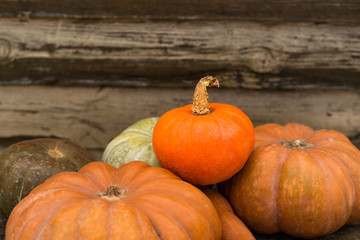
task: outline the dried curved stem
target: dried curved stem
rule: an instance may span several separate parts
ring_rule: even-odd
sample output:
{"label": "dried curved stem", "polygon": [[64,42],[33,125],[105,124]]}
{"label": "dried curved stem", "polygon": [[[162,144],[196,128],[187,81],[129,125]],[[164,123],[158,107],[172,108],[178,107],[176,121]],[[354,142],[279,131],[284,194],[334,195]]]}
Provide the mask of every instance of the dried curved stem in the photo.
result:
{"label": "dried curved stem", "polygon": [[193,99],[193,105],[191,110],[193,115],[205,115],[210,113],[211,111],[210,107],[208,103],[208,98],[207,87],[212,87],[214,86],[219,87],[219,83],[218,79],[212,76],[206,76],[201,79],[200,80],[196,86]]}

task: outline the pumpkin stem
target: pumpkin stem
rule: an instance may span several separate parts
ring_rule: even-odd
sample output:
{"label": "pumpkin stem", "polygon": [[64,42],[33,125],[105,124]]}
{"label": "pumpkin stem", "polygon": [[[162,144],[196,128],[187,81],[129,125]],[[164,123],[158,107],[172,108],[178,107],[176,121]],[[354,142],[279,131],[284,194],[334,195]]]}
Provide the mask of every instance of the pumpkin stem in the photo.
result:
{"label": "pumpkin stem", "polygon": [[57,159],[57,158],[61,158],[63,156],[61,152],[59,150],[55,149],[51,149],[48,151],[48,155],[49,155],[54,158]]}
{"label": "pumpkin stem", "polygon": [[111,186],[109,186],[105,192],[101,192],[97,194],[97,197],[103,198],[109,200],[109,201],[120,200],[126,197],[127,187]]}
{"label": "pumpkin stem", "polygon": [[282,145],[291,148],[303,149],[307,149],[312,147],[315,146],[311,143],[303,139],[298,139],[296,140],[284,140],[279,143]]}
{"label": "pumpkin stem", "polygon": [[206,76],[201,79],[200,80],[196,86],[193,99],[193,105],[191,110],[193,115],[205,115],[210,113],[211,111],[210,107],[208,103],[208,98],[207,87],[212,87],[214,86],[219,87],[219,83],[218,79],[212,76]]}

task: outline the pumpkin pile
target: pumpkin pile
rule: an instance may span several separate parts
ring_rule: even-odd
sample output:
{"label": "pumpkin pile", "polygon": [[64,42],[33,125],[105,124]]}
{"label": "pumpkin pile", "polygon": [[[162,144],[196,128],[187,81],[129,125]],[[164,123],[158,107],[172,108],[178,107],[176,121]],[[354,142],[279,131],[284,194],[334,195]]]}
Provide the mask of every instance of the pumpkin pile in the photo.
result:
{"label": "pumpkin pile", "polygon": [[[11,211],[6,227],[6,239],[140,239],[247,240],[256,239],[252,233],[271,234],[282,232],[295,237],[309,239],[331,234],[347,224],[360,220],[360,151],[340,132],[329,130],[316,130],[298,123],[290,123],[283,126],[271,123],[254,127],[249,117],[237,107],[226,104],[208,103],[207,87],[219,87],[219,80],[207,75],[196,86],[192,104],[171,110],[159,117],[145,118],[131,125],[108,143],[100,161],[96,161],[83,148],[71,156],[61,151],[62,145],[32,148],[23,156],[25,146],[10,147],[0,158],[0,168],[16,170],[18,178],[9,178],[6,186],[2,186],[5,179],[0,179],[0,199],[2,208]],[[55,162],[57,173],[47,173],[41,183],[33,184],[24,191],[25,181],[21,183],[19,179],[27,174],[38,176],[36,172],[25,171],[23,166],[9,167],[15,158],[25,162],[39,157],[45,161],[34,161],[25,167],[40,169],[46,162]],[[21,190],[21,194],[15,193],[14,197],[3,197],[12,190]],[[62,160],[65,165],[56,161],[66,155],[70,157]],[[43,153],[53,156],[49,161]],[[46,170],[55,165],[45,165]],[[23,200],[18,197],[27,195]],[[65,168],[70,164],[73,168]]]}

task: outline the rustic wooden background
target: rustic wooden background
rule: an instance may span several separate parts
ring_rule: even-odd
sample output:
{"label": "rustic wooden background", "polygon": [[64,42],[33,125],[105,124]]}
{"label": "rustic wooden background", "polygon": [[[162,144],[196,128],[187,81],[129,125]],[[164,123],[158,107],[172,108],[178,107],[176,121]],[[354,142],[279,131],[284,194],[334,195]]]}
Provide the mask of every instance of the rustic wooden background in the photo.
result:
{"label": "rustic wooden background", "polygon": [[255,126],[269,122],[281,123],[297,122],[309,125],[315,129],[327,128],[337,130],[347,135],[356,144],[360,143],[360,1],[356,0],[225,0],[151,0],[105,0],[99,1],[81,0],[0,0],[0,153],[12,143],[26,139],[49,136],[67,138],[91,151],[99,160],[107,143],[129,125],[145,117],[159,116],[171,109],[191,103],[193,89],[200,78],[208,74],[217,76],[221,83],[221,89],[209,89],[210,101],[232,104],[242,109],[252,119]]}

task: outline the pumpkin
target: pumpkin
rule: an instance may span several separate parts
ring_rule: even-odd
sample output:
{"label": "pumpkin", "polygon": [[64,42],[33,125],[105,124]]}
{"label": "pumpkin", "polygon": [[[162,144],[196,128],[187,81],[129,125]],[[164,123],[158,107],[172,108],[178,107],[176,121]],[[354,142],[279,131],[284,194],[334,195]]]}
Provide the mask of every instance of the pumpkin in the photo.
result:
{"label": "pumpkin", "polygon": [[193,104],[171,110],[163,114],[159,119],[154,128],[153,137],[153,149],[161,166],[170,170],[192,184],[201,185],[208,185],[217,183],[226,180],[232,176],[242,168],[251,153],[254,143],[254,129],[251,121],[247,115],[237,107],[231,105],[218,103],[208,103],[208,96],[206,87],[219,86],[219,80],[211,76],[206,76],[200,80],[196,87],[193,100]]}
{"label": "pumpkin", "polygon": [[290,123],[283,126],[272,123],[255,127],[256,138],[254,150],[243,169],[229,180],[219,185],[219,189],[227,196],[236,213],[250,229],[258,233],[271,234],[282,232],[300,238],[313,238],[333,233],[347,223],[351,223],[360,220],[360,152],[350,141],[347,137],[337,131],[324,129],[316,131],[309,127],[298,123]]}
{"label": "pumpkin", "polygon": [[93,162],[86,165],[77,172],[64,172],[56,174],[35,189],[15,207],[8,220],[5,233],[6,239],[107,239],[145,240],[158,239],[166,240],[171,239],[215,240],[221,238],[221,224],[215,208],[209,199],[199,189],[183,180],[171,172],[161,167],[152,167],[143,161],[134,161],[116,168],[103,162]]}
{"label": "pumpkin", "polygon": [[250,240],[255,240],[255,238],[250,231],[246,226],[235,214],[230,204],[225,197],[215,190],[206,188],[202,190],[211,201],[215,207],[218,214],[221,222],[222,229],[221,240],[239,240],[243,239]]}
{"label": "pumpkin", "polygon": [[107,163],[115,167],[119,167],[119,166],[134,160],[144,161],[145,162],[152,166],[160,166],[156,157],[153,151],[152,142],[153,129],[159,117],[152,117],[139,120],[130,126],[123,131],[109,143],[106,147],[102,157],[102,161]]}
{"label": "pumpkin", "polygon": [[21,141],[11,145],[1,154],[0,159],[0,213],[7,218],[15,205],[30,192],[33,188],[42,183],[51,176],[62,171],[77,171],[83,166],[95,159],[91,153],[79,146],[66,139],[48,138],[38,138],[34,139]]}

